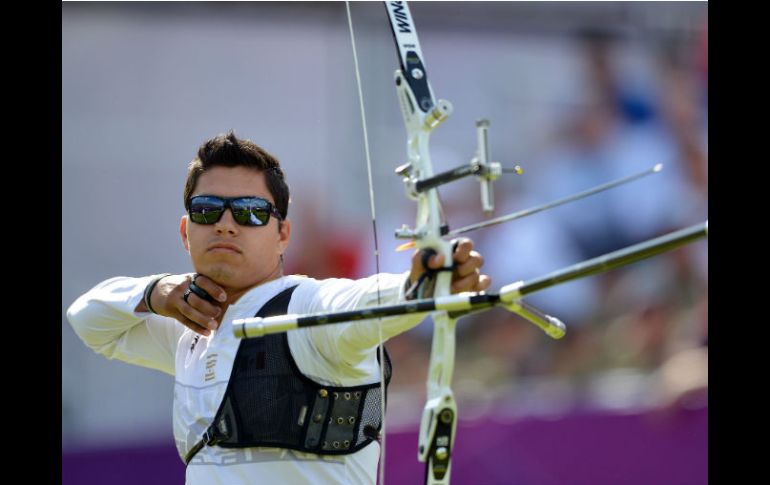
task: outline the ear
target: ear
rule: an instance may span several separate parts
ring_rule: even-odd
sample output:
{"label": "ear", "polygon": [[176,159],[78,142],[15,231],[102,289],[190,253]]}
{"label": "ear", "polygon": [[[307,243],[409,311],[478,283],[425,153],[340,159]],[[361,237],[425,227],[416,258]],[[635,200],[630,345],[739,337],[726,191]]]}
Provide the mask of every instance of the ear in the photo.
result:
{"label": "ear", "polygon": [[282,255],[284,254],[289,244],[291,235],[291,221],[287,220],[279,222],[279,230],[278,234],[279,242],[279,254]]}
{"label": "ear", "polygon": [[181,219],[179,228],[181,237],[184,247],[188,253],[190,252],[188,236],[187,231],[187,221],[188,215],[183,215]]}

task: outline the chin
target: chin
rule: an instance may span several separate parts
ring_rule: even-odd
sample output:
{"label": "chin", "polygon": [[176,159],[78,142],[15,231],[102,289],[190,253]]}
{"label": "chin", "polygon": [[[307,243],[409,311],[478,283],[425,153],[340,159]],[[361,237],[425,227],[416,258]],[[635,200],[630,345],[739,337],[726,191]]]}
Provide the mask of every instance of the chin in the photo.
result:
{"label": "chin", "polygon": [[197,272],[206,276],[218,284],[222,285],[231,286],[238,276],[238,271],[233,265],[217,263],[212,264],[200,265],[195,265]]}

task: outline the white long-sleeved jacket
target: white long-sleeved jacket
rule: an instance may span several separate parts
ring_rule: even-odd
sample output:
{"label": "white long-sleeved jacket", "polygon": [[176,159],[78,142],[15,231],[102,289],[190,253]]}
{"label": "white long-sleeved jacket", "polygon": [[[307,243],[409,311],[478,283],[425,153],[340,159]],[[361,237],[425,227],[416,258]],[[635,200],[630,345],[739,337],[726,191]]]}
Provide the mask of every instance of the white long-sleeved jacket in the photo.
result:
{"label": "white long-sleeved jacket", "polygon": [[[271,298],[287,287],[298,284],[289,304],[288,312],[300,314],[357,309],[377,304],[377,288],[379,283],[381,304],[397,303],[402,298],[406,274],[381,274],[360,280],[335,279],[319,280],[297,276],[286,276],[253,288],[227,309],[219,329],[207,337],[199,336],[172,318],[134,311],[143,296],[144,289],[154,276],[139,278],[117,277],[102,282],[76,300],[68,309],[67,316],[75,332],[90,348],[106,357],[163,371],[175,377],[173,421],[176,446],[182,458],[199,439],[212,420],[224,395],[240,341],[233,336],[231,322],[236,319],[251,317]],[[187,485],[276,483],[309,484],[349,483],[354,484],[375,483],[379,446],[374,443],[351,455],[329,457],[273,448],[226,449],[219,447],[204,447],[186,469]],[[354,386],[378,382],[380,372],[376,354],[379,337],[378,322],[374,321],[329,325],[291,331],[287,333],[290,351],[302,373],[320,383],[337,386]],[[424,315],[383,318],[381,331],[386,339],[416,326]]]}

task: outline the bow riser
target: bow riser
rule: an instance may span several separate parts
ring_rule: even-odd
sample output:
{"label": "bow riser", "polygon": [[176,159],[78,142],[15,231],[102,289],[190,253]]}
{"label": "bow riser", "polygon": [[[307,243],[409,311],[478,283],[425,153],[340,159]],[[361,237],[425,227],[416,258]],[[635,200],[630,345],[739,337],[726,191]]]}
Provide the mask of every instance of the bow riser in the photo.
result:
{"label": "bow riser", "polygon": [[[436,297],[451,295],[452,242],[443,239],[440,202],[436,188],[417,193],[414,188],[416,182],[434,175],[429,150],[430,133],[451,114],[451,104],[442,100],[428,113],[416,108],[418,100],[400,69],[394,76],[407,133],[407,147],[408,167],[404,181],[408,195],[417,200],[417,213],[415,229],[402,228],[396,236],[413,238],[418,249],[431,250],[444,256],[445,270],[437,273],[434,293]],[[427,463],[428,484],[449,484],[451,461],[451,452],[455,437],[457,409],[451,385],[455,356],[455,321],[445,312],[432,313],[434,328],[427,391],[428,398],[422,414],[418,450],[418,460]]]}

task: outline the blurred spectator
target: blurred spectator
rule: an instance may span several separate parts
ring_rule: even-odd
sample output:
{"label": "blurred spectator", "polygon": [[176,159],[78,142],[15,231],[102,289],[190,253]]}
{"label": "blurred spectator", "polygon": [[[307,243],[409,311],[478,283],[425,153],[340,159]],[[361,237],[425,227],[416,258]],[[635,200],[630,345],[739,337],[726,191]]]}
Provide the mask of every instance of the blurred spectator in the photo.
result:
{"label": "blurred spectator", "polygon": [[[476,239],[486,254],[507,255],[494,261],[488,271],[497,287],[518,279],[525,279],[677,229],[707,218],[707,104],[701,103],[702,85],[697,73],[699,51],[683,38],[666,39],[660,50],[648,49],[651,61],[647,66],[653,83],[628,82],[616,57],[624,47],[617,36],[603,31],[586,31],[580,37],[585,48],[588,85],[583,104],[560,128],[554,146],[541,156],[538,169],[530,172],[526,186],[538,189],[507,195],[498,212],[508,213],[571,194],[663,163],[663,173],[558,209],[481,232]],[[528,299],[564,320],[570,328],[566,337],[553,346],[536,328],[505,312],[490,312],[470,317],[459,327],[464,343],[457,356],[468,361],[467,368],[458,367],[458,380],[475,376],[489,386],[498,386],[528,376],[563,376],[588,392],[610,397],[618,392],[635,395],[627,385],[658,385],[657,399],[667,402],[704,387],[706,370],[702,367],[685,371],[683,365],[704,363],[700,347],[707,322],[703,309],[707,302],[707,243],[699,243],[633,266],[551,289]]]}

